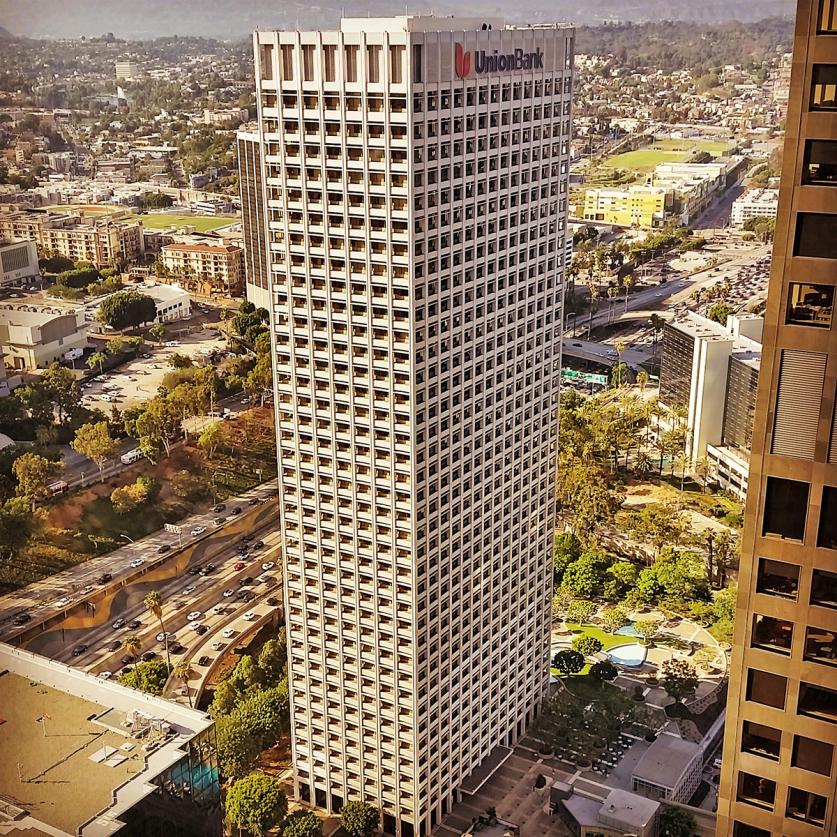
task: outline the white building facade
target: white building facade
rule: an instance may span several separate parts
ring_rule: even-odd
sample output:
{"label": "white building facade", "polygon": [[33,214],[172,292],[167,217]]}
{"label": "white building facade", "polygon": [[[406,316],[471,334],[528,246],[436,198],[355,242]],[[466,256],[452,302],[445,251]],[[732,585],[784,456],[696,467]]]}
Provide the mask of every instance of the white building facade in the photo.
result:
{"label": "white building facade", "polygon": [[449,810],[478,766],[485,770],[521,735],[537,713],[548,684],[553,503],[574,31],[560,26],[505,28],[501,20],[406,17],[344,20],[336,32],[260,32],[254,38],[272,281],[275,376],[295,783],[298,796],[336,812],[347,801],[361,798],[382,806],[387,833],[424,836]]}
{"label": "white building facade", "polygon": [[746,191],[731,204],[730,225],[739,228],[743,227],[745,223],[753,218],[760,217],[775,218],[778,210],[779,189],[755,189]]}
{"label": "white building facade", "polygon": [[32,278],[40,278],[40,273],[36,243],[30,239],[29,240],[0,242],[0,287],[19,287]]}

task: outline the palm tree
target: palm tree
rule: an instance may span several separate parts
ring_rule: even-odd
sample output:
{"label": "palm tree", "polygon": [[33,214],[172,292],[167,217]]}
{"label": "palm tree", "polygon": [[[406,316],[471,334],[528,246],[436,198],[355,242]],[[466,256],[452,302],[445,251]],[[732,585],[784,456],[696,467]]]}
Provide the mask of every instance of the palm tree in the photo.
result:
{"label": "palm tree", "polygon": [[191,693],[187,682],[192,673],[189,661],[182,659],[177,661],[172,672],[174,677],[180,680],[187,687],[187,697],[191,708],[193,706],[191,697]]}
{"label": "palm tree", "polygon": [[623,285],[625,290],[625,314],[628,310],[628,304],[629,290],[630,286],[634,284],[633,277],[629,274],[624,277],[623,281]]}
{"label": "palm tree", "polygon": [[608,308],[608,323],[612,322],[613,305],[617,296],[619,291],[617,287],[612,285],[608,287],[606,292],[607,294],[609,307]]}
{"label": "palm tree", "polygon": [[148,611],[152,613],[159,620],[161,631],[164,635],[164,641],[167,664],[171,670],[171,663],[168,644],[168,637],[162,616],[162,610],[163,600],[161,594],[155,590],[147,593],[144,599],[144,603]]}
{"label": "palm tree", "polygon": [[131,634],[123,640],[123,647],[132,658],[136,659],[142,647],[142,643],[137,635]]}
{"label": "palm tree", "polygon": [[635,456],[634,465],[634,471],[638,477],[643,478],[647,476],[655,467],[655,466],[651,457],[645,450],[639,450]]}
{"label": "palm tree", "polygon": [[680,487],[681,493],[684,489],[685,477],[687,468],[689,463],[689,460],[686,454],[681,452],[674,457],[673,463],[673,469],[680,470]]}
{"label": "palm tree", "polygon": [[647,385],[649,378],[648,374],[645,370],[640,370],[637,374],[636,378],[636,382],[639,387],[641,394],[644,394],[645,389]]}
{"label": "palm tree", "polygon": [[87,359],[87,366],[91,369],[98,365],[100,370],[100,374],[103,373],[103,364],[108,357],[102,352],[96,352]]}

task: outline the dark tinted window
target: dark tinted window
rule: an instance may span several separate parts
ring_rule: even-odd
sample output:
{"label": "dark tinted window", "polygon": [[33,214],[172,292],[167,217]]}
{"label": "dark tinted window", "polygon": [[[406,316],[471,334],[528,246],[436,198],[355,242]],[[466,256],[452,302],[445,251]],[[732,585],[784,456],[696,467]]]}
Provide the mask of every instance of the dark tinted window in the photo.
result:
{"label": "dark tinted window", "polygon": [[779,730],[750,721],[744,721],[743,725],[741,751],[776,761],[780,758],[781,733]]}
{"label": "dark tinted window", "polygon": [[837,723],[837,692],[827,688],[802,682],[800,686],[798,705],[798,713],[804,715],[818,718],[831,723]]}
{"label": "dark tinted window", "polygon": [[821,213],[807,213],[801,212],[796,215],[797,220],[794,255],[807,257],[832,259],[837,258],[837,215]]}
{"label": "dark tinted window", "polygon": [[754,614],[751,644],[756,647],[784,654],[790,654],[793,634],[793,623],[772,617]]}
{"label": "dark tinted window", "polygon": [[802,180],[803,184],[814,185],[837,185],[837,142],[826,140],[808,140],[805,144],[805,153]]}
{"label": "dark tinted window", "polygon": [[826,548],[837,549],[837,488],[829,486],[824,487],[820,516],[817,546]]}
{"label": "dark tinted window", "polygon": [[802,541],[804,536],[805,522],[808,505],[809,485],[803,482],[773,477],[769,477],[767,483],[763,527],[763,535],[773,535],[794,540]]}
{"label": "dark tinted window", "polygon": [[818,32],[824,34],[832,34],[837,33],[837,0],[821,0],[818,24]]}
{"label": "dark tinted window", "polygon": [[831,324],[833,311],[834,288],[830,286],[801,283],[791,283],[790,288],[786,322],[790,324],[804,325],[810,327],[829,328]]}
{"label": "dark tinted window", "polygon": [[813,67],[811,97],[810,106],[812,110],[826,110],[837,109],[837,65],[825,64],[815,64]]}
{"label": "dark tinted window", "polygon": [[765,558],[760,558],[757,580],[757,592],[789,599],[796,600],[798,592],[799,566]]}
{"label": "dark tinted window", "polygon": [[733,831],[733,837],[772,837],[769,831],[744,823],[735,820]]}
{"label": "dark tinted window", "polygon": [[811,739],[803,736],[795,735],[793,743],[792,766],[827,776],[831,775],[831,769],[833,754],[833,746],[823,741]]}
{"label": "dark tinted window", "polygon": [[740,772],[738,778],[737,800],[752,805],[772,810],[775,799],[776,785],[774,781],[752,774]]}
{"label": "dark tinted window", "polygon": [[828,665],[837,665],[837,636],[833,631],[808,625],[806,629],[804,659],[810,661]]}
{"label": "dark tinted window", "polygon": [[814,570],[812,578],[811,603],[820,606],[833,608],[837,608],[837,574],[832,573],[824,570]]}
{"label": "dark tinted window", "polygon": [[784,709],[787,681],[785,677],[755,669],[748,669],[746,699],[764,705],[780,709]]}
{"label": "dark tinted window", "polygon": [[825,820],[827,804],[826,797],[811,792],[795,788],[790,788],[786,813],[787,817],[801,820],[816,825],[822,826]]}

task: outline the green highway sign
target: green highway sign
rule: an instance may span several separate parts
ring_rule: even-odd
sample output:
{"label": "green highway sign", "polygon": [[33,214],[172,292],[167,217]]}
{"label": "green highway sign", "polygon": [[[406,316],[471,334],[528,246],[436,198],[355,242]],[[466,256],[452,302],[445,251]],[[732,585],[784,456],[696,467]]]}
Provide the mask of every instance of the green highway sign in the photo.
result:
{"label": "green highway sign", "polygon": [[572,380],[580,380],[587,383],[603,385],[607,385],[608,381],[608,377],[605,375],[590,373],[584,373],[569,369],[562,369],[561,376],[564,378]]}

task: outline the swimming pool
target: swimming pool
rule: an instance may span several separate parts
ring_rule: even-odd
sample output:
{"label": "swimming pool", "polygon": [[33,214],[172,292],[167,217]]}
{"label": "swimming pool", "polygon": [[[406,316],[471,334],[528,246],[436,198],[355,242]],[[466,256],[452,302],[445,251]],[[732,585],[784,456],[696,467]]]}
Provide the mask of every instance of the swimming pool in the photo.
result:
{"label": "swimming pool", "polygon": [[635,637],[639,637],[639,633],[637,631],[633,622],[630,622],[615,631],[616,636],[617,635]]}
{"label": "swimming pool", "polygon": [[636,643],[612,647],[607,653],[612,662],[624,666],[639,666],[643,664],[646,658],[647,651],[646,647]]}

